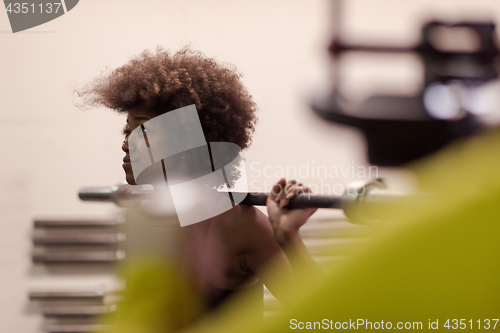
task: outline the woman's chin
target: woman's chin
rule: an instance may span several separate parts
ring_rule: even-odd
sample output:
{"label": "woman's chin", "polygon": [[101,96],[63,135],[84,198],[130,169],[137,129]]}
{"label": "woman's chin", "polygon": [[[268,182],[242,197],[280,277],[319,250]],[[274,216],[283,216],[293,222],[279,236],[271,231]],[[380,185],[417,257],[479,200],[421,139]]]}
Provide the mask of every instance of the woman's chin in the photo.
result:
{"label": "woman's chin", "polygon": [[127,173],[126,178],[126,182],[130,185],[136,185],[135,179],[134,179],[133,175],[128,175]]}

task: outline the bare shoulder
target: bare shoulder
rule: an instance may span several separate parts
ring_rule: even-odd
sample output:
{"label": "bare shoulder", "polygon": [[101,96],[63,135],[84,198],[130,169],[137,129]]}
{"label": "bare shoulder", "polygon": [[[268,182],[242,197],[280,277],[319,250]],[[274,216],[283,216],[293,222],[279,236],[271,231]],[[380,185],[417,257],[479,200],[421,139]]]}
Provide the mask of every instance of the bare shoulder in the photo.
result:
{"label": "bare shoulder", "polygon": [[247,252],[245,252],[245,256],[241,258],[244,267],[256,274],[259,271],[269,263],[271,259],[275,258],[284,253],[282,249],[275,239],[272,227],[267,215],[258,209],[252,206],[240,205],[234,208],[240,207],[236,210],[246,225],[241,229],[245,229],[245,238],[247,241]]}
{"label": "bare shoulder", "polygon": [[237,242],[243,247],[251,248],[253,249],[257,246],[262,246],[265,244],[267,248],[270,242],[273,246],[275,242],[272,227],[266,215],[258,209],[252,206],[238,205],[228,211],[212,219],[211,228],[221,235],[230,242]]}
{"label": "bare shoulder", "polygon": [[266,215],[260,210],[253,206],[239,205],[233,208],[235,214],[240,218],[241,218],[248,227],[272,233],[272,227],[270,223],[267,215]]}
{"label": "bare shoulder", "polygon": [[234,208],[239,207],[239,213],[245,226],[242,228],[247,234],[247,238],[250,242],[251,246],[253,250],[251,252],[255,254],[257,253],[270,255],[278,251],[281,248],[275,239],[271,223],[269,221],[268,216],[258,209],[252,206],[240,205]]}

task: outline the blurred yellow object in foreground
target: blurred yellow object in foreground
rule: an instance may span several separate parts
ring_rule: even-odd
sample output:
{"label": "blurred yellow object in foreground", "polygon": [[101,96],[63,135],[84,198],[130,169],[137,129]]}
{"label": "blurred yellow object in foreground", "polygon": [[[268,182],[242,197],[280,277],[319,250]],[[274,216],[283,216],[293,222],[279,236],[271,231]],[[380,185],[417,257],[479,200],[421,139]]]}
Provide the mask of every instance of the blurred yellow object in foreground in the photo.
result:
{"label": "blurred yellow object in foreground", "polygon": [[[445,330],[447,321],[450,328],[485,329],[488,325],[492,329],[500,314],[500,132],[496,131],[482,136],[458,143],[434,156],[410,166],[416,172],[421,192],[432,193],[431,200],[424,205],[415,205],[412,209],[396,207],[389,211],[378,212],[394,223],[386,227],[387,232],[373,239],[351,260],[324,281],[317,284],[303,284],[297,289],[288,290],[295,295],[295,302],[281,315],[267,320],[262,327],[254,327],[245,316],[245,307],[233,308],[220,315],[219,319],[193,328],[197,332],[281,332],[300,329],[300,321],[303,328],[314,327],[314,322],[319,322],[315,329],[335,329],[335,324],[349,323],[349,329],[371,329],[365,322],[391,323],[392,329],[397,328],[398,323],[422,323],[421,328],[427,331],[430,327]],[[362,319],[365,325],[351,326],[352,322],[361,323]],[[500,322],[495,328],[500,329]]]}
{"label": "blurred yellow object in foreground", "polygon": [[135,258],[124,267],[122,274],[126,279],[126,287],[123,300],[119,304],[118,311],[105,318],[105,322],[118,325],[106,332],[111,333],[151,333],[176,331],[192,322],[203,313],[204,307],[200,297],[195,292],[193,286],[178,273],[179,269],[174,264],[163,259],[152,257]]}

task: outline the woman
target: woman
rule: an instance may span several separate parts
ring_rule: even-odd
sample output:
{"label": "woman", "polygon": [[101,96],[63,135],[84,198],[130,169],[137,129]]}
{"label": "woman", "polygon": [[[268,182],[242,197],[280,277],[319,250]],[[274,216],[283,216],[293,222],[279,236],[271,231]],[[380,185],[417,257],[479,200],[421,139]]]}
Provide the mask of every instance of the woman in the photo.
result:
{"label": "woman", "polygon": [[[134,185],[135,181],[130,161],[128,137],[132,131],[151,119],[164,113],[192,104],[196,106],[206,142],[233,142],[243,150],[249,146],[256,121],[256,105],[240,81],[240,75],[231,67],[222,65],[198,52],[185,49],[173,55],[159,48],[156,53],[144,52],[125,65],[98,79],[82,91],[87,103],[95,106],[102,105],[127,115],[127,125],[124,131],[125,137],[122,149],[125,153],[123,166],[128,184]],[[267,278],[264,269],[272,260],[292,275],[292,266],[284,250],[288,247],[294,248],[298,259],[313,266],[313,262],[303,244],[297,230],[316,209],[288,210],[284,208],[291,197],[307,189],[293,181],[287,184],[283,178],[275,187],[268,200],[269,218],[254,207],[238,205],[222,214],[201,222],[185,227],[187,236],[185,253],[188,270],[194,277],[199,290],[204,297],[209,308],[215,307],[232,293],[259,288],[262,296],[262,281],[278,299],[286,302],[287,292],[280,290],[279,283]]]}

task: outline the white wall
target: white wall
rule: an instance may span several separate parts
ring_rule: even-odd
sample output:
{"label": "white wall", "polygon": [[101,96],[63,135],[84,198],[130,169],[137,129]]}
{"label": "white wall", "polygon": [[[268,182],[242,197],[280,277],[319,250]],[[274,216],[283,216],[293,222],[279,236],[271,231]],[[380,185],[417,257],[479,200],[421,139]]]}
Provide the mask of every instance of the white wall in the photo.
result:
{"label": "white wall", "polygon": [[[189,0],[148,0],[142,1],[120,0],[82,0],[74,9],[58,19],[23,32],[11,34],[6,12],[0,10],[0,296],[0,331],[5,332],[37,332],[40,326],[40,316],[25,314],[27,288],[50,284],[48,275],[33,273],[29,257],[31,248],[30,235],[33,217],[115,216],[117,209],[107,204],[84,204],[77,199],[76,192],[82,186],[109,186],[123,181],[121,142],[124,117],[105,110],[83,111],[75,108],[72,89],[89,81],[107,66],[112,68],[122,65],[132,56],[147,48],[152,50],[158,45],[175,50],[187,44],[221,60],[235,64],[244,75],[244,82],[260,107],[260,119],[252,146],[246,154],[247,165],[259,161],[259,168],[266,166],[304,165],[308,161],[317,165],[365,165],[362,137],[355,131],[324,123],[311,113],[306,99],[313,87],[320,86],[328,80],[329,64],[326,49],[330,32],[331,5],[328,0],[275,0],[271,1]],[[423,17],[455,14],[470,15],[485,13],[496,18],[500,12],[498,2],[483,0],[406,0],[347,0],[344,5],[344,35],[352,41],[384,41],[398,44],[416,40]],[[381,69],[369,69],[370,63],[362,59],[342,74],[350,80],[350,89],[361,88],[375,84]],[[386,74],[402,82],[414,80],[406,89],[411,89],[418,85],[418,74],[410,61],[401,63],[401,72],[389,69]],[[75,284],[93,286],[98,283],[111,283],[107,276],[89,275],[84,279],[60,281],[67,285]],[[371,70],[376,72],[368,78],[364,76]],[[343,181],[339,179],[328,179],[333,183]]]}

